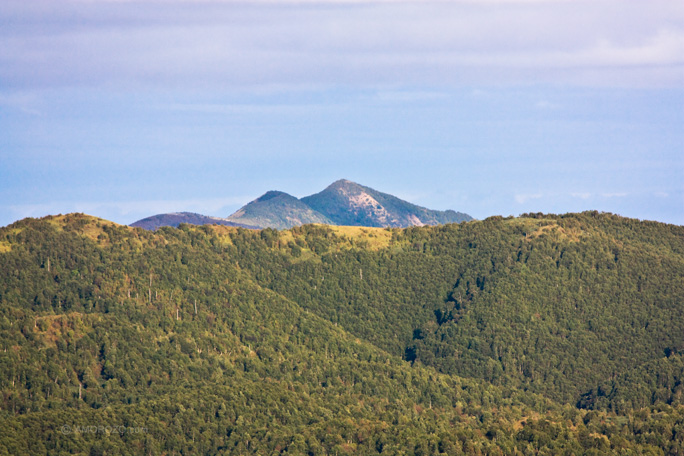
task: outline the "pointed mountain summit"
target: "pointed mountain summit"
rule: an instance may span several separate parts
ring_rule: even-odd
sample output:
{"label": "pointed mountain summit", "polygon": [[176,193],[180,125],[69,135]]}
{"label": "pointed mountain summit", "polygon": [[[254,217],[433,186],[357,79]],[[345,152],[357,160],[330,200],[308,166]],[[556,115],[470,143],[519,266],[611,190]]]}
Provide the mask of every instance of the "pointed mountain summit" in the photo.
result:
{"label": "pointed mountain summit", "polygon": [[335,182],[319,193],[302,198],[301,201],[328,218],[336,225],[344,225],[378,227],[401,227],[457,223],[472,220],[469,215],[451,210],[443,211],[431,210],[408,202],[391,195],[369,188],[348,180],[342,179]]}
{"label": "pointed mountain summit", "polygon": [[299,225],[315,223],[332,224],[331,220],[308,206],[298,199],[286,193],[278,191],[270,191],[249,203],[228,217],[227,220],[238,223],[257,226],[263,228],[269,227],[279,229],[286,229]]}

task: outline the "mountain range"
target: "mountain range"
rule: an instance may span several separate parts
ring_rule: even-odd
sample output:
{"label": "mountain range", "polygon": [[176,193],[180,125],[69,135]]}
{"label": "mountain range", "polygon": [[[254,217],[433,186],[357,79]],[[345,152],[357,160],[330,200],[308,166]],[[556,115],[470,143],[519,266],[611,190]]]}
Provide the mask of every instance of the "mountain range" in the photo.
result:
{"label": "mountain range", "polygon": [[185,212],[165,214],[160,214],[134,222],[131,226],[154,230],[162,226],[177,226],[182,223],[199,225],[206,224],[217,224],[257,229],[264,228],[286,229],[306,224],[316,224],[377,227],[403,227],[457,223],[472,220],[471,215],[451,210],[441,211],[424,208],[390,195],[345,179],[341,179],[333,183],[321,192],[299,199],[282,191],[269,191],[226,218],[204,216],[199,214]]}
{"label": "mountain range", "polygon": [[139,227],[148,230],[155,230],[164,226],[177,227],[181,224],[202,225],[207,225],[212,224],[245,228],[256,229],[260,227],[232,222],[224,218],[208,216],[196,213],[188,212],[178,212],[174,213],[159,214],[142,219],[132,224],[133,227]]}

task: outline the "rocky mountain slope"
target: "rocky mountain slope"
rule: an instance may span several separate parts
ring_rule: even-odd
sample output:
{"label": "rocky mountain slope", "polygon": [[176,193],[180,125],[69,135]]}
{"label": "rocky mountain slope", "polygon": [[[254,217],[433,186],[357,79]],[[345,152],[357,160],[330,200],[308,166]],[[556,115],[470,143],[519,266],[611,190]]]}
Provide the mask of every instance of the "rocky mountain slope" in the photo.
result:
{"label": "rocky mountain slope", "polygon": [[451,210],[441,211],[428,209],[347,180],[342,179],[335,182],[320,192],[300,199],[280,191],[270,191],[244,206],[226,218],[203,216],[199,214],[183,213],[161,214],[143,219],[132,224],[147,229],[155,229],[161,226],[177,226],[181,223],[198,224],[217,224],[255,228],[266,228],[285,229],[306,224],[316,224],[379,227],[403,227],[457,223],[473,219],[467,214]]}
{"label": "rocky mountain slope", "polygon": [[301,199],[307,205],[328,217],[334,224],[341,225],[381,227],[404,227],[456,223],[472,220],[469,215],[451,210],[441,211],[432,210],[409,203],[396,197],[350,181],[342,179],[335,182],[321,192]]}

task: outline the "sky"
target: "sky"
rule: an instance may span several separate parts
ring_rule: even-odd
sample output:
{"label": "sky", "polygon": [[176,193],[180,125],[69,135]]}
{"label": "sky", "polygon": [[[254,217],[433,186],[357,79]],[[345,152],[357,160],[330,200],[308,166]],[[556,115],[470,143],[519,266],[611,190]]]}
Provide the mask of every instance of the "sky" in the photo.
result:
{"label": "sky", "polygon": [[535,212],[558,213],[599,210],[636,218],[684,225],[684,2],[677,0],[375,0],[280,0],[276,1],[192,0],[1,0],[0,5],[0,227],[23,218],[80,211],[125,225],[158,213],[186,211],[225,217],[270,189],[302,197],[315,193],[343,177],[432,209],[454,209],[479,218]]}

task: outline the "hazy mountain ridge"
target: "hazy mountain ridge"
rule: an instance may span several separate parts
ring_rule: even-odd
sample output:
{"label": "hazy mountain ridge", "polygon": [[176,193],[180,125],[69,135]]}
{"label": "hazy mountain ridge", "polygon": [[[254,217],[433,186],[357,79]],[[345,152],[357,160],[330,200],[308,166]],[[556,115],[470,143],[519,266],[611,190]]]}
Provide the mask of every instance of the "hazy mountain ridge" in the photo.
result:
{"label": "hazy mountain ridge", "polygon": [[149,229],[155,229],[161,226],[176,226],[180,223],[205,224],[232,222],[246,227],[285,229],[306,224],[317,224],[380,227],[403,227],[457,223],[472,220],[472,216],[451,210],[443,211],[432,210],[407,202],[396,197],[350,181],[342,179],[335,182],[319,193],[299,199],[282,191],[270,191],[244,206],[226,218],[200,216],[199,214],[189,214],[182,222],[178,214],[161,214],[135,222],[130,226],[140,226]]}
{"label": "hazy mountain ridge", "polygon": [[188,212],[180,212],[178,213],[173,213],[159,214],[142,219],[129,225],[133,227],[139,227],[148,230],[155,230],[164,226],[177,227],[181,224],[201,225],[212,224],[239,227],[253,229],[257,229],[259,227],[236,222],[225,219],[219,217],[207,216],[200,214]]}

